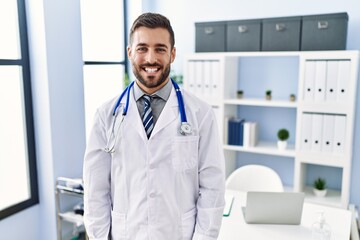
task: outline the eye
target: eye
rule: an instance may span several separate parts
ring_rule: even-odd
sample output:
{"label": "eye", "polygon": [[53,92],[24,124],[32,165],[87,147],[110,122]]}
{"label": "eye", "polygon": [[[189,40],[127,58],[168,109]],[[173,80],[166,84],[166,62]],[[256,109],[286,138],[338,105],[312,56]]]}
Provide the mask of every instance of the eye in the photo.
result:
{"label": "eye", "polygon": [[138,47],[137,50],[139,52],[146,52],[147,50],[147,48],[145,47]]}
{"label": "eye", "polygon": [[157,52],[163,53],[167,51],[166,50],[165,48],[157,48]]}

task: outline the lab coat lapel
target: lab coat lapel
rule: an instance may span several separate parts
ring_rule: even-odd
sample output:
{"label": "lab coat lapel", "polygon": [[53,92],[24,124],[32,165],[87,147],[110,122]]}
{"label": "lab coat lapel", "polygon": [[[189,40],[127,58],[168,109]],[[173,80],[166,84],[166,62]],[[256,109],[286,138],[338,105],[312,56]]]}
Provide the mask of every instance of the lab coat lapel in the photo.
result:
{"label": "lab coat lapel", "polygon": [[174,121],[176,121],[179,115],[177,98],[175,92],[174,88],[172,88],[169,98],[164,107],[157,121],[153,130],[150,139],[154,136],[164,128]]}
{"label": "lab coat lapel", "polygon": [[134,101],[133,89],[131,89],[130,103],[128,108],[128,112],[125,118],[127,121],[127,125],[129,124],[134,130],[135,131],[140,135],[143,140],[147,140],[147,138],[143,124],[142,120],[139,114],[138,108],[137,107],[135,99]]}

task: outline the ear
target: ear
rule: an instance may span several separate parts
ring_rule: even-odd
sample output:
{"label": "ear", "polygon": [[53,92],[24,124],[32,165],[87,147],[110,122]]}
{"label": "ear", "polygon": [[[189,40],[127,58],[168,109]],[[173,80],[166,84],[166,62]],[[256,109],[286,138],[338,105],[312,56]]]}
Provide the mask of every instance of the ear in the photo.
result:
{"label": "ear", "polygon": [[131,60],[131,50],[132,50],[130,46],[128,46],[127,49],[127,55],[129,60]]}
{"label": "ear", "polygon": [[173,63],[175,59],[176,55],[176,49],[174,46],[171,52],[171,63]]}

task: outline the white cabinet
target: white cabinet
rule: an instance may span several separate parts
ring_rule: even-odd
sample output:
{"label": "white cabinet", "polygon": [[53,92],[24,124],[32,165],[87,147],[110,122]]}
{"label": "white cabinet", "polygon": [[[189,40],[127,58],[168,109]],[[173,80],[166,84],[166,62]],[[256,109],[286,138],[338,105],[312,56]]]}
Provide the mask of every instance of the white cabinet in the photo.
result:
{"label": "white cabinet", "polygon": [[[350,178],[353,147],[353,136],[358,69],[359,51],[310,51],[308,52],[252,52],[198,53],[185,56],[184,87],[212,105],[216,113],[226,159],[226,174],[229,175],[236,167],[237,161],[241,162],[250,156],[265,156],[263,162],[281,165],[281,176],[283,180],[291,175],[288,188],[294,191],[306,191],[306,200],[346,208],[349,202]],[[257,122],[259,128],[258,143],[253,147],[245,146],[228,145],[228,121],[231,116]],[[333,189],[329,189],[326,198],[315,197],[312,192],[312,182],[315,176],[325,174],[325,178],[337,184]],[[287,150],[279,150],[276,145],[277,139],[276,133],[279,128],[286,128],[291,132]],[[272,90],[272,100],[265,100],[265,90]],[[243,98],[237,99],[237,90],[244,90]],[[296,101],[292,103],[289,99],[290,94],[296,94]]]}
{"label": "white cabinet", "polygon": [[[77,213],[73,210],[67,211],[63,211],[64,208],[61,203],[64,199],[62,198],[66,196],[76,198],[82,202],[84,192],[82,186],[82,180],[63,177],[58,177],[56,182],[55,193],[56,200],[57,222],[57,240],[66,239],[63,235],[63,221],[73,224],[73,228],[72,237],[79,234],[79,233],[84,231],[84,225],[83,216],[81,213]],[[85,239],[88,239],[86,235],[85,233]]]}

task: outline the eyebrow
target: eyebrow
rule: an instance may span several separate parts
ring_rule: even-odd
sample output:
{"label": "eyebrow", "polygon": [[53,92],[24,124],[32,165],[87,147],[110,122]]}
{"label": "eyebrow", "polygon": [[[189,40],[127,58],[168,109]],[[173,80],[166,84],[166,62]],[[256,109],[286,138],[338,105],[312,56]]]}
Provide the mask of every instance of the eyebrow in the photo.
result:
{"label": "eyebrow", "polygon": [[[155,44],[155,47],[163,47],[167,49],[168,49],[168,46],[165,44],[157,43],[159,44]],[[141,43],[137,44],[137,47],[146,46],[146,47],[149,46],[148,44],[144,43]]]}

